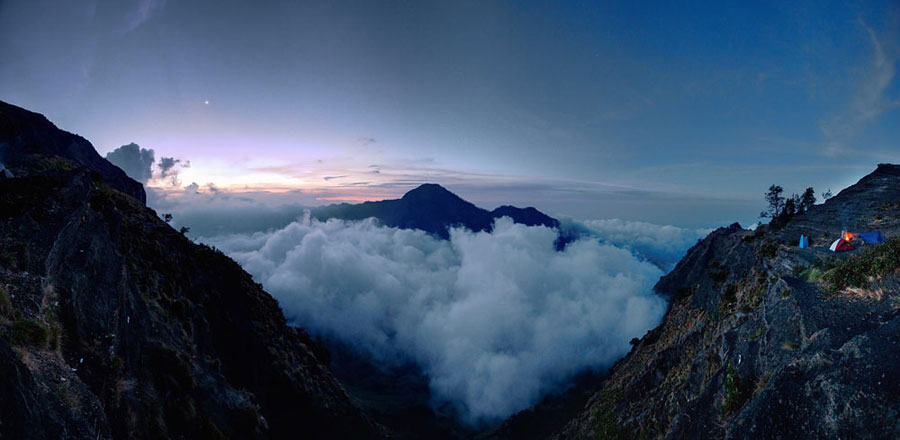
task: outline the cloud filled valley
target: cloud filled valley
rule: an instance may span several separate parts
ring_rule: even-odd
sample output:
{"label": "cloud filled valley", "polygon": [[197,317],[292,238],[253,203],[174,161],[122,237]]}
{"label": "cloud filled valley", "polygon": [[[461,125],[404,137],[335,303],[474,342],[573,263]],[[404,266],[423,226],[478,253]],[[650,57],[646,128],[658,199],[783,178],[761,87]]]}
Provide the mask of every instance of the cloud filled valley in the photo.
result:
{"label": "cloud filled valley", "polygon": [[488,422],[504,418],[531,405],[581,371],[607,367],[630,350],[629,341],[658,324],[666,308],[666,301],[652,292],[652,287],[664,271],[650,260],[662,261],[665,267],[677,260],[702,232],[642,223],[613,221],[587,222],[580,226],[585,233],[562,251],[555,251],[556,229],[518,225],[507,218],[497,219],[493,232],[476,232],[452,228],[449,240],[437,239],[421,231],[384,227],[371,220],[352,222],[334,219],[322,222],[306,217],[274,231],[201,238],[234,258],[278,300],[290,323],[350,344],[381,366],[398,366],[412,361],[427,375],[435,403],[452,403],[466,423]]}

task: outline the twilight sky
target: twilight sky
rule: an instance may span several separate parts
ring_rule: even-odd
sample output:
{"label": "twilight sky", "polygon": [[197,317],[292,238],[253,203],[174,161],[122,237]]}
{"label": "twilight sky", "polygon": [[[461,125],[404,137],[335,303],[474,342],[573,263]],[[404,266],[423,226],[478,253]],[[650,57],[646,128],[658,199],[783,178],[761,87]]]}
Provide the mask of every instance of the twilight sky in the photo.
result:
{"label": "twilight sky", "polygon": [[[732,221],[755,222],[767,185],[778,182],[789,192],[843,188],[884,162],[900,162],[900,84],[896,72],[900,55],[900,4],[896,2],[724,2],[694,7],[681,2],[320,1],[315,2],[203,0],[0,0],[0,99],[43,113],[62,128],[85,136],[104,154],[130,142],[191,164],[178,172],[182,186],[197,182],[201,192],[251,193],[255,203],[320,203],[396,197],[422,182],[438,182],[486,209],[505,203],[532,205],[550,214],[592,218],[623,218],[689,226],[714,226]],[[148,183],[175,198],[185,191],[160,177]]]}

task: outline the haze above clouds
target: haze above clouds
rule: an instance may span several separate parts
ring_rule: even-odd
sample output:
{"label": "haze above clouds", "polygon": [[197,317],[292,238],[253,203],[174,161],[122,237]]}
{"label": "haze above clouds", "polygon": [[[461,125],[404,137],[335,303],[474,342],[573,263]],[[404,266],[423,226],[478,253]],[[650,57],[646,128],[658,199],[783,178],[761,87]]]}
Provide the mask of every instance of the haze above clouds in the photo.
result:
{"label": "haze above clouds", "polygon": [[213,182],[224,190],[299,188],[323,200],[362,201],[395,197],[425,181],[451,186],[468,200],[486,206],[507,203],[535,207],[556,217],[620,218],[701,228],[754,220],[769,184],[780,184],[788,193],[843,188],[872,170],[877,162],[898,162],[900,14],[897,1],[720,2],[691,5],[669,2],[578,2],[305,1],[285,2],[122,0],[16,0],[0,2],[0,98],[44,114],[62,128],[85,136],[104,154],[130,142],[155,151],[161,167],[148,186],[174,187],[162,157],[193,161],[178,177],[184,186]]}
{"label": "haze above clouds", "polygon": [[558,252],[554,248],[557,230],[519,225],[506,218],[497,220],[492,233],[453,229],[447,242],[418,231],[381,227],[372,220],[351,223],[335,219],[323,223],[306,217],[274,231],[200,238],[233,257],[276,298],[291,323],[353,345],[381,365],[396,366],[412,361],[427,374],[435,401],[452,403],[467,423],[499,420],[536,403],[547,392],[561,388],[576,372],[607,367],[630,349],[629,341],[658,324],[666,308],[665,301],[651,290],[664,268],[674,263],[704,232],[665,226],[619,221],[586,222],[580,227],[592,232]]}

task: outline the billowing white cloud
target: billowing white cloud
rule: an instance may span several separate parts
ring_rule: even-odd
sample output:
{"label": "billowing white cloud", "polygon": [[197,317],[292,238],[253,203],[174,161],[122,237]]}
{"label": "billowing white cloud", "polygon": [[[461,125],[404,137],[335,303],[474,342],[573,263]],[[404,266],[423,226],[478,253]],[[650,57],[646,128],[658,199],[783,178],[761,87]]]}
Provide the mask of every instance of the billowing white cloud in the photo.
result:
{"label": "billowing white cloud", "polygon": [[[276,297],[289,320],[314,332],[350,343],[385,366],[411,361],[420,366],[428,378],[436,402],[451,402],[467,422],[491,421],[508,416],[531,405],[581,371],[609,366],[631,349],[628,342],[659,323],[667,304],[651,290],[663,270],[617,242],[636,238],[633,248],[649,254],[675,255],[694,241],[665,226],[655,233],[647,223],[628,231],[629,223],[593,223],[591,229],[605,231],[607,243],[592,237],[580,238],[559,252],[554,249],[557,230],[515,224],[507,218],[498,219],[492,233],[453,229],[449,240],[439,240],[420,231],[381,227],[371,220],[356,222],[310,220],[308,216],[274,232],[230,235],[201,239],[231,255]],[[617,228],[627,230],[617,235],[611,233]]]}
{"label": "billowing white cloud", "polygon": [[603,242],[630,250],[640,257],[650,261],[666,271],[671,270],[684,255],[687,249],[712,231],[708,229],[689,229],[668,225],[659,225],[643,222],[614,219],[590,220],[581,222],[589,231]]}

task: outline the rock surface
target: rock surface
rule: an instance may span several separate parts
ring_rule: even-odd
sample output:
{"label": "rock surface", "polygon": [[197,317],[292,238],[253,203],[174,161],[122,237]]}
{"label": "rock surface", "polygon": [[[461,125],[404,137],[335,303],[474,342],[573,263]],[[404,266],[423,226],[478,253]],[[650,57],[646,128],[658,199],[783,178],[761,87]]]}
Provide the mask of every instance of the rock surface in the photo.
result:
{"label": "rock surface", "polygon": [[0,155],[15,177],[0,181],[0,438],[372,438],[381,436],[381,429],[353,404],[328,369],[328,352],[302,331],[288,326],[276,302],[233,261],[215,249],[195,244],[164,222],[144,204],[143,187],[100,157],[85,139],[57,129],[42,116],[0,102]]}
{"label": "rock surface", "polygon": [[[835,291],[814,277],[804,275],[809,269],[852,258],[861,251],[833,254],[826,248],[845,228],[855,232],[880,229],[888,238],[900,236],[900,165],[879,165],[875,171],[833,198],[794,218],[780,231],[762,225],[757,231],[742,230],[738,225],[720,228],[692,248],[674,270],[660,280],[656,289],[674,299],[663,323],[639,340],[628,355],[616,364],[580,415],[552,437],[558,439],[611,438],[717,438],[740,439],[781,438],[900,438],[900,380],[897,375],[900,353],[900,267],[864,287]],[[796,245],[801,233],[811,237],[813,248],[800,250]]]}
{"label": "rock surface", "polygon": [[50,168],[68,166],[62,162],[55,162],[57,158],[64,158],[72,163],[100,174],[104,182],[126,194],[131,196],[146,204],[146,196],[143,186],[130,178],[120,169],[101,157],[87,140],[77,135],[60,130],[42,115],[0,101],[0,163],[5,163],[8,168],[27,167],[37,167],[46,170]]}

